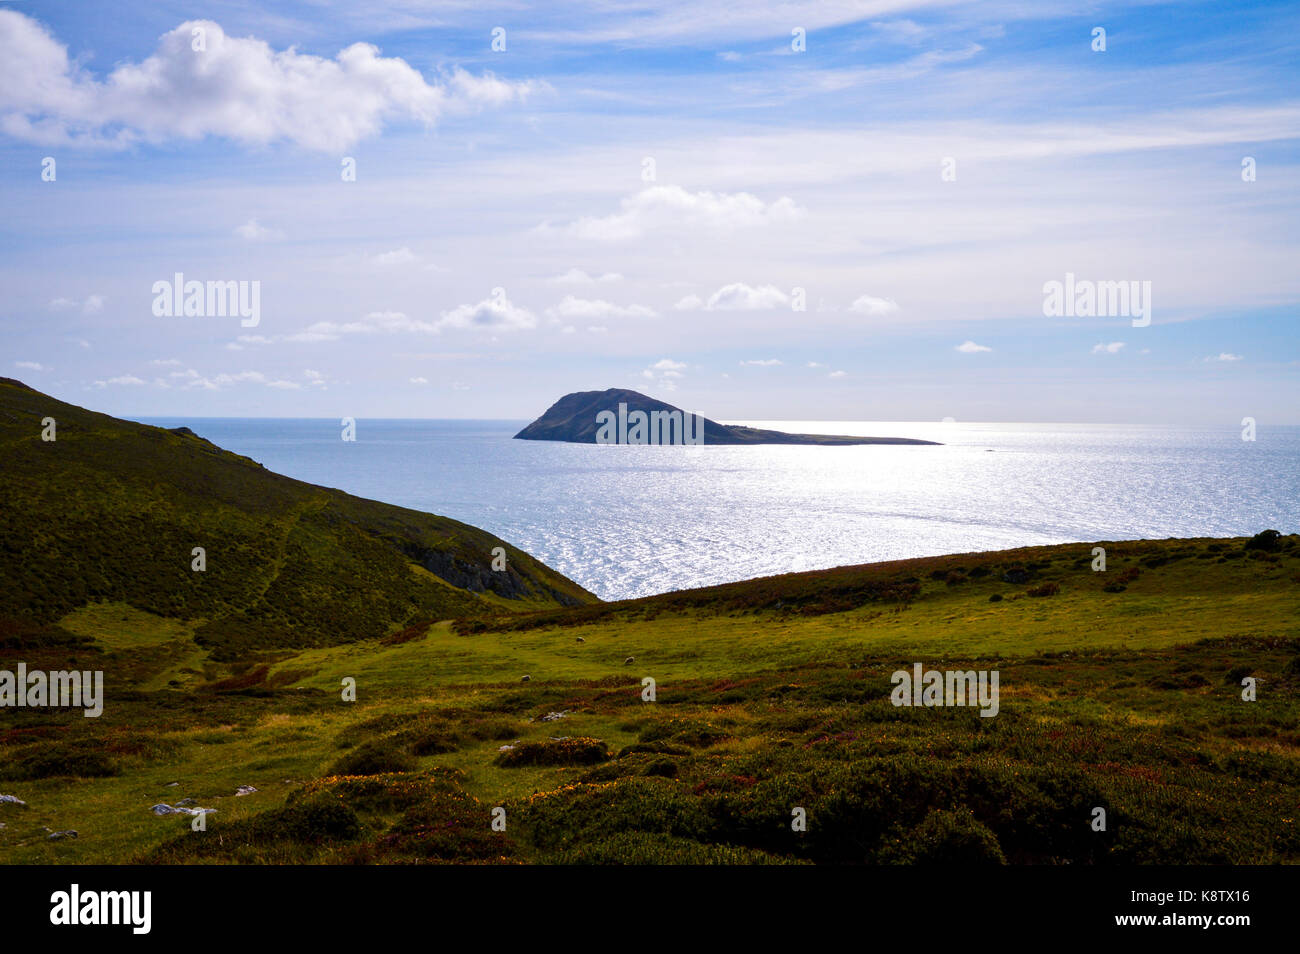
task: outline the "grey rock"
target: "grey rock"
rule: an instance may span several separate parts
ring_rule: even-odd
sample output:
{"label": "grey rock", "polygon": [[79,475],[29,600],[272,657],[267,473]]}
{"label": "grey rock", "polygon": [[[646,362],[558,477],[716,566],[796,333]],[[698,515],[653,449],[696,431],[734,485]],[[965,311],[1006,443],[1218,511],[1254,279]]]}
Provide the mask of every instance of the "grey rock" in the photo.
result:
{"label": "grey rock", "polygon": [[15,804],[21,806],[26,806],[26,802],[14,796],[2,794],[0,794],[0,804]]}
{"label": "grey rock", "polygon": [[47,837],[48,840],[63,840],[69,838],[73,838],[74,839],[78,837],[78,832],[75,830],[52,831]]}
{"label": "grey rock", "polygon": [[250,785],[240,785],[235,793],[236,797],[249,795],[257,792],[258,790],[254,787]]}

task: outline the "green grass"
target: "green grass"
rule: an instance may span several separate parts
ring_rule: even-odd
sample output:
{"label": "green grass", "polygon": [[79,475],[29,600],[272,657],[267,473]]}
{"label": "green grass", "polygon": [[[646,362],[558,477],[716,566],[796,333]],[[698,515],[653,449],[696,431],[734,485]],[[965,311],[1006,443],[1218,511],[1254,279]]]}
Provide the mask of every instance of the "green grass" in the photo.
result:
{"label": "green grass", "polygon": [[[29,807],[0,806],[0,848],[11,862],[103,862],[880,863],[1264,863],[1300,861],[1300,547],[1291,536],[1257,559],[1240,539],[1109,543],[1107,573],[1088,570],[1089,544],[936,558],[793,576],[574,610],[423,626],[406,635],[222,661],[205,654],[188,625],[115,605],[85,607],[58,622],[90,647],[32,650],[27,663],[67,661],[120,673],[102,718],[9,709],[0,746],[7,767],[43,746],[92,744],[111,759],[117,774],[86,778],[6,778],[0,790],[27,800]],[[965,709],[899,709],[889,703],[889,673],[917,661],[931,668],[999,669],[1002,711],[992,720]],[[822,597],[849,582],[867,594],[880,582],[916,578],[912,599],[839,608]],[[151,816],[149,805],[186,797],[218,810],[205,833],[190,832],[188,819]],[[282,813],[303,800],[347,808],[309,838],[299,829],[316,815]],[[368,778],[431,795],[406,801],[375,797]],[[1003,583],[1004,567],[1034,566],[1025,584]],[[1258,678],[1258,701],[1241,701],[1241,675]],[[44,829],[78,829],[77,840],[49,842]],[[1108,832],[1090,830],[1094,807],[1108,810]],[[794,807],[807,810],[808,831],[789,830]],[[1024,595],[1047,579],[1060,584],[1055,596]],[[657,681],[657,702],[641,701],[642,677]],[[342,701],[343,677],[356,679],[357,702]],[[491,811],[505,808],[508,829],[492,832]],[[191,671],[181,687],[167,684],[182,668]],[[233,797],[244,783],[258,787],[256,795]],[[1123,574],[1124,592],[1103,589]]]}

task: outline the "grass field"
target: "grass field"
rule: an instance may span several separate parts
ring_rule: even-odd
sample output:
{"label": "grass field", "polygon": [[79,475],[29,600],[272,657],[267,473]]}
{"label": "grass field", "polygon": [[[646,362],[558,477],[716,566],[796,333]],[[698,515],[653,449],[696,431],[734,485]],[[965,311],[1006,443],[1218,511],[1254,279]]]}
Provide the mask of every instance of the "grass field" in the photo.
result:
{"label": "grass field", "polygon": [[[92,720],[64,710],[5,709],[0,734],[0,791],[28,804],[0,804],[0,853],[8,863],[84,862],[1071,863],[1294,863],[1300,854],[1300,539],[1263,535],[1249,539],[1106,542],[913,560],[778,577],[618,603],[505,611],[500,600],[459,618],[418,623],[341,645],[214,652],[201,641],[205,618],[161,615],[117,601],[90,602],[52,621],[10,619],[0,637],[0,668],[103,669],[107,683],[104,714]],[[890,674],[920,661],[928,669],[998,670],[1002,700],[994,719],[969,708],[909,708],[892,705]],[[154,816],[150,806],[184,799],[217,811],[195,832],[189,816]],[[1093,571],[1093,545],[1106,548],[1106,570]],[[1245,678],[1255,679],[1255,701],[1242,699]],[[642,699],[646,677],[655,680],[655,701]],[[807,830],[792,830],[796,809],[803,809]],[[1105,831],[1093,830],[1096,808],[1106,812]],[[491,826],[497,808],[504,809],[504,832]],[[348,680],[355,680],[355,702],[342,698]]]}

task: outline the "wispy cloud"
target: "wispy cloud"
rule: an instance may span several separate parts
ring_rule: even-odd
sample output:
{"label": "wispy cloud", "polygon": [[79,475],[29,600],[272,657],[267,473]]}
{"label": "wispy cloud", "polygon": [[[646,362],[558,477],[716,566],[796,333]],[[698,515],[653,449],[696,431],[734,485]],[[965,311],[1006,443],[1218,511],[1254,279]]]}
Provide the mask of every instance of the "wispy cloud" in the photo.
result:
{"label": "wispy cloud", "polygon": [[[789,198],[783,196],[769,203],[748,193],[688,192],[679,185],[649,187],[622,200],[618,212],[602,217],[585,217],[559,229],[562,233],[581,239],[604,241],[624,241],[638,238],[650,232],[665,230],[702,229],[723,231],[758,227],[790,221],[799,217],[804,211]],[[543,231],[555,231],[551,225],[542,225]]]}

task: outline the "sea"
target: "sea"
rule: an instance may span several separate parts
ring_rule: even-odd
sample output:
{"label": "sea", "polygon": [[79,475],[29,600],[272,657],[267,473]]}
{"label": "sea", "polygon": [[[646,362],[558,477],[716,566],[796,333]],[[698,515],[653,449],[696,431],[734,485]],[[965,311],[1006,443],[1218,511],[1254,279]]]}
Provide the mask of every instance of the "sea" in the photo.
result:
{"label": "sea", "polygon": [[1270,527],[1285,533],[1300,532],[1300,426],[1260,426],[1251,441],[1236,427],[905,422],[728,421],[794,432],[910,437],[941,442],[939,446],[608,446],[512,440],[527,421],[357,419],[354,441],[344,441],[339,419],[140,418],[144,423],[188,427],[201,436],[290,477],[480,526],[535,556],[604,599],[628,598],[769,575],[894,559],[1045,544],[1078,543],[1084,557],[1095,540],[1250,535]]}

